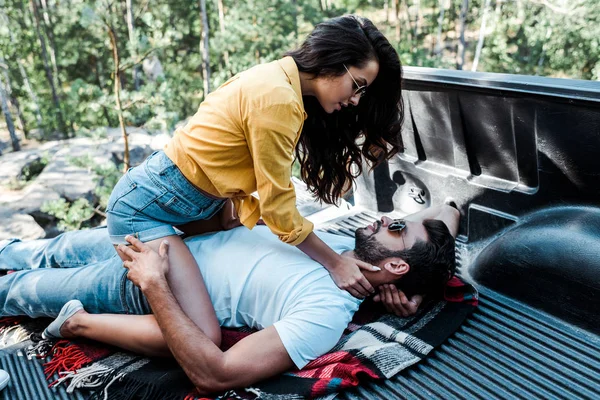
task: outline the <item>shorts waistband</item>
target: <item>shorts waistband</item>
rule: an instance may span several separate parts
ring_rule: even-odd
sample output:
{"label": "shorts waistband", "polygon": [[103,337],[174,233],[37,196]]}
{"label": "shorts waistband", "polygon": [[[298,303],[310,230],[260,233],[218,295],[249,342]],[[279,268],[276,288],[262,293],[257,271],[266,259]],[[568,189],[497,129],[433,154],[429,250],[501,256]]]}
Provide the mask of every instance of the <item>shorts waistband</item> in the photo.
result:
{"label": "shorts waistband", "polygon": [[110,239],[114,246],[121,244],[127,245],[129,244],[125,239],[125,237],[130,235],[135,237],[139,240],[144,243],[157,239],[168,236],[175,235],[181,235],[182,232],[171,226],[165,225],[138,232],[134,232],[124,235],[110,235]]}

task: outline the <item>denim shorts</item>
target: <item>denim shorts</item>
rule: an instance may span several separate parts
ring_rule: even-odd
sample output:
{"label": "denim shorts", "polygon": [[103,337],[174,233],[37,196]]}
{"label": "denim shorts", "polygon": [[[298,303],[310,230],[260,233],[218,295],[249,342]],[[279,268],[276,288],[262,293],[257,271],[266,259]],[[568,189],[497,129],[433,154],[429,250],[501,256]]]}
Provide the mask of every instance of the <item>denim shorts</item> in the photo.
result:
{"label": "denim shorts", "polygon": [[124,239],[126,235],[135,235],[141,242],[146,242],[167,236],[177,234],[174,226],[197,220],[209,219],[220,210],[225,203],[225,199],[216,199],[208,197],[189,182],[179,169],[166,155],[163,151],[156,151],[137,167],[130,168],[113,189],[107,205],[107,224],[110,237],[113,244],[128,244]]}

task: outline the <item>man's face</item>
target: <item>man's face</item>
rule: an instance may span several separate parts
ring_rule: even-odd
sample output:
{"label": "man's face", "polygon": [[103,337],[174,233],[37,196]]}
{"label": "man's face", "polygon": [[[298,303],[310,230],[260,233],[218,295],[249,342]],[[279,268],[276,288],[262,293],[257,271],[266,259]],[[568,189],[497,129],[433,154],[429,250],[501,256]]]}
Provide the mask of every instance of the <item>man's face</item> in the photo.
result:
{"label": "man's face", "polygon": [[428,237],[425,228],[421,222],[413,221],[403,221],[406,225],[404,229],[397,231],[393,231],[388,229],[391,223],[395,221],[390,218],[385,216],[366,227],[357,229],[355,233],[355,248],[354,252],[359,259],[372,264],[376,264],[389,257],[391,252],[396,252],[411,248],[418,240],[428,241]]}

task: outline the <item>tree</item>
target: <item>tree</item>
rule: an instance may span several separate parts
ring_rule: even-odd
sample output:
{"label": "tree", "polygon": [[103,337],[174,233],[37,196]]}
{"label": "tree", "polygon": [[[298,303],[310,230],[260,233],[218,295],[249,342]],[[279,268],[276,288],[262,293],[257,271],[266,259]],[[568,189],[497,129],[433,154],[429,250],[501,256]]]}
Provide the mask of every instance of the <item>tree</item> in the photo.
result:
{"label": "tree", "polygon": [[39,41],[41,49],[43,63],[47,81],[51,89],[52,98],[60,130],[65,138],[69,138],[69,134],[66,128],[59,98],[55,84],[53,74],[48,64],[48,59],[46,45],[41,28],[39,12],[37,2],[37,0],[30,0],[30,7],[34,18],[36,31]]}
{"label": "tree", "polygon": [[202,26],[201,42],[200,46],[202,57],[202,70],[204,82],[204,95],[205,97],[209,94],[210,90],[210,74],[209,41],[209,29],[207,13],[205,0],[200,0],[200,3]]}
{"label": "tree", "polygon": [[479,37],[475,55],[473,60],[472,71],[476,71],[478,66],[479,60],[483,46],[485,34],[487,18],[488,14],[488,10],[490,6],[491,0],[485,0],[483,7],[483,13],[481,25],[479,31]]}
{"label": "tree", "polygon": [[[219,18],[219,28],[222,35],[224,36],[226,35],[225,22],[225,14],[223,0],[217,0],[217,6]],[[229,52],[226,48],[223,52],[223,57],[225,65],[226,70],[230,72]]]}
{"label": "tree", "polygon": [[1,68],[4,76],[4,87],[6,99],[8,102],[9,107],[11,106],[15,109],[19,123],[20,124],[19,129],[23,132],[25,137],[27,137],[28,130],[27,129],[27,125],[21,110],[20,104],[17,97],[13,93],[11,80],[8,71],[8,67],[5,60],[0,55],[0,65],[6,65],[6,68]]}
{"label": "tree", "polygon": [[[126,7],[127,9],[126,14],[127,24],[129,36],[129,44],[132,52],[135,56],[135,51],[137,46],[136,42],[135,27],[135,21],[133,10],[132,0],[126,0]],[[139,65],[132,66],[132,74],[134,85],[135,91],[139,90]]]}
{"label": "tree", "polygon": [[401,38],[400,14],[400,4],[401,6],[400,0],[394,0],[394,18],[395,32],[395,36],[396,42],[400,42]]}
{"label": "tree", "polygon": [[49,49],[51,61],[53,68],[53,75],[56,80],[58,88],[62,86],[58,65],[56,54],[56,42],[54,36],[54,30],[53,23],[51,19],[46,0],[41,0],[43,18],[44,22],[45,31],[50,43]]}
{"label": "tree", "polygon": [[458,46],[457,51],[456,63],[456,67],[458,70],[462,70],[464,64],[465,50],[466,46],[465,37],[465,33],[467,22],[467,16],[469,4],[469,0],[463,0],[462,3],[460,17],[460,33]]}
{"label": "tree", "polygon": [[[8,103],[7,94],[5,89],[5,85],[3,81],[2,76],[0,76],[0,99],[2,112],[4,115],[8,130],[10,135],[13,151],[20,151],[20,146],[19,141],[16,135],[15,129]],[[2,64],[0,67],[5,68],[8,66]]]}
{"label": "tree", "polygon": [[438,22],[436,38],[436,45],[434,54],[436,55],[440,53],[445,47],[444,43],[442,39],[442,33],[444,22],[445,6],[446,0],[439,0],[439,9],[440,7]]}

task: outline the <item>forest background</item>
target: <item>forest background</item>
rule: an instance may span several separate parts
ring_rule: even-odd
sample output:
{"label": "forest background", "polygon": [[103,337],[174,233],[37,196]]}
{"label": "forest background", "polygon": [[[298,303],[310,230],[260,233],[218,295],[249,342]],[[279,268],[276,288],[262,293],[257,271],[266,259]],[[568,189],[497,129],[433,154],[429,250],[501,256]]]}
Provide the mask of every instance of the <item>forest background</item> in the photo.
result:
{"label": "forest background", "polygon": [[[256,64],[278,59],[285,51],[296,47],[316,24],[328,18],[348,13],[355,13],[369,18],[381,29],[396,48],[404,65],[594,80],[600,80],[600,2],[593,0],[202,0],[195,1],[141,0],[0,0],[0,95],[2,106],[0,152],[18,151],[44,141],[82,137],[101,138],[107,127],[120,127],[124,142],[124,164],[113,168],[92,165],[90,160],[72,160],[100,174],[105,198],[122,170],[129,166],[127,128],[140,127],[150,132],[172,132],[176,123],[194,114],[206,94],[235,74]],[[75,220],[82,219],[93,210],[101,212],[103,200],[98,204],[82,204]],[[46,209],[51,213],[65,215],[74,204],[64,201]],[[31,170],[20,177],[22,185],[37,172]],[[62,227],[80,228],[80,223]]]}

